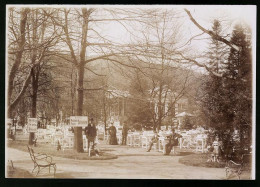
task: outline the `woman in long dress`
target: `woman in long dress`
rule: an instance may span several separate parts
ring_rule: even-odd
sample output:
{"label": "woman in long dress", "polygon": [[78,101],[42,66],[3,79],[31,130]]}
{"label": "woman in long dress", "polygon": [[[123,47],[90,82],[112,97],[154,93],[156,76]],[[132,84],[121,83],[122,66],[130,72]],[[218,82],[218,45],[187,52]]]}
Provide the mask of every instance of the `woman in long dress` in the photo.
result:
{"label": "woman in long dress", "polygon": [[110,134],[109,143],[111,145],[117,145],[118,143],[117,144],[116,130],[115,126],[112,125],[109,129],[109,136]]}

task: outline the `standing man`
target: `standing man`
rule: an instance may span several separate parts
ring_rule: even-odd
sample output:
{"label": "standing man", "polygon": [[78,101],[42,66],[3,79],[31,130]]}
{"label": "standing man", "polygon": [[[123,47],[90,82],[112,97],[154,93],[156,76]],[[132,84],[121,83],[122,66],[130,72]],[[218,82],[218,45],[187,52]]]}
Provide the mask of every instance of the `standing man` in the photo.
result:
{"label": "standing man", "polygon": [[164,155],[169,155],[173,147],[177,146],[178,144],[178,138],[182,137],[182,136],[176,133],[175,134],[175,130],[173,127],[172,132],[172,134],[171,135],[167,137],[169,141],[166,145],[165,143],[165,151]]}
{"label": "standing man", "polygon": [[85,128],[85,132],[88,142],[88,147],[87,145],[88,151],[90,147],[90,143],[92,143],[93,147],[92,145],[92,149],[94,149],[94,145],[95,141],[94,143],[97,133],[96,127],[95,127],[93,118],[91,118],[89,123],[87,127]]}
{"label": "standing man", "polygon": [[122,134],[122,145],[126,145],[127,137],[128,129],[126,120],[123,125]]}

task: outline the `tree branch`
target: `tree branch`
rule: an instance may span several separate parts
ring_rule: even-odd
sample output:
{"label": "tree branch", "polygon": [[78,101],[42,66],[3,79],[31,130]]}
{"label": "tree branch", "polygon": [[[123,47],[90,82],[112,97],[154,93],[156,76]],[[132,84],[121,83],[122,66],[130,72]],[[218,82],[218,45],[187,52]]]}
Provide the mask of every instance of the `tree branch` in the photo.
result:
{"label": "tree branch", "polygon": [[234,44],[220,36],[211,31],[206,29],[199,24],[193,17],[190,12],[190,10],[189,12],[186,8],[184,9],[185,11],[188,15],[191,21],[201,30],[209,35],[214,39],[222,42],[226,44],[237,51],[240,51],[240,47]]}

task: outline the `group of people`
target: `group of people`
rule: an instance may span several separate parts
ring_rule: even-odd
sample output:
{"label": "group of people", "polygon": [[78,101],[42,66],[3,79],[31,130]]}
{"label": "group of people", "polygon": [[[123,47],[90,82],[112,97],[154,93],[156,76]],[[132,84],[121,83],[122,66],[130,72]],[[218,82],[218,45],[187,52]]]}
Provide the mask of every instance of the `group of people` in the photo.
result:
{"label": "group of people", "polygon": [[[172,149],[176,146],[178,146],[178,139],[182,137],[180,134],[176,133],[174,129],[172,129],[171,134],[168,136],[167,136],[165,140],[166,142],[164,146],[164,155],[169,155]],[[153,143],[158,143],[159,139],[159,136],[157,132],[155,131],[154,130],[154,135],[151,140],[149,144],[149,146],[147,152],[151,152],[149,151],[151,150],[153,145],[155,144]]]}
{"label": "group of people", "polygon": [[[94,121],[92,117],[90,120],[90,122],[86,128],[85,129],[85,133],[87,140],[87,148],[89,149],[91,145],[92,143],[92,145],[91,149],[94,150],[96,135],[97,137],[97,131],[93,121]],[[174,147],[178,145],[178,139],[183,136],[180,136],[182,135],[176,133],[174,129],[173,128],[170,135],[166,137],[165,141],[166,141],[164,149],[164,155],[169,155],[171,151],[173,148]],[[108,141],[110,145],[118,145],[119,142],[118,142],[116,134],[117,134],[117,130],[115,126],[112,123],[111,125],[108,129],[109,137],[109,141]],[[121,145],[126,145],[128,131],[128,127],[126,122],[124,122],[122,130],[122,140]],[[154,130],[154,135],[149,144],[149,146],[147,152],[150,152],[154,143],[158,143],[159,139],[159,136],[157,132],[155,131]]]}
{"label": "group of people", "polygon": [[[94,122],[93,118],[91,118],[89,123],[87,127],[84,129],[87,140],[87,146],[88,150],[90,148],[90,144],[92,144],[92,149],[94,149],[96,136],[97,136],[97,130],[94,124]],[[117,135],[117,131],[116,128],[112,123],[111,125],[108,129],[109,137],[109,144],[112,145],[117,145],[118,143],[116,133]],[[122,145],[126,145],[127,135],[128,130],[127,125],[128,124],[124,123],[122,131]]]}
{"label": "group of people", "polygon": [[[111,125],[108,129],[109,137],[109,144],[112,145],[118,145],[117,136],[116,137],[117,132],[116,128],[112,123]],[[126,145],[127,138],[128,128],[126,122],[123,124],[122,135],[122,141],[121,143],[122,145]]]}

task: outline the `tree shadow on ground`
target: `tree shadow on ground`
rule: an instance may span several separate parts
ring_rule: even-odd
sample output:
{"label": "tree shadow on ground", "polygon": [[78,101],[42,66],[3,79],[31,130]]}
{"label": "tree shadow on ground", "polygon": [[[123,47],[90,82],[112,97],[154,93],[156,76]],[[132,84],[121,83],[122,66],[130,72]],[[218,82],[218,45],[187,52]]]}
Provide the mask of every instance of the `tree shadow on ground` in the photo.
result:
{"label": "tree shadow on ground", "polygon": [[111,151],[115,151],[115,149],[103,149],[102,147],[101,151],[106,152],[104,151],[109,151],[107,152]]}
{"label": "tree shadow on ground", "polygon": [[190,155],[195,153],[193,152],[179,152],[174,156],[185,156]]}

